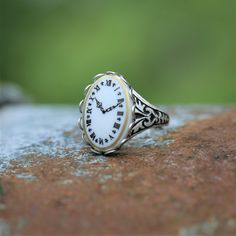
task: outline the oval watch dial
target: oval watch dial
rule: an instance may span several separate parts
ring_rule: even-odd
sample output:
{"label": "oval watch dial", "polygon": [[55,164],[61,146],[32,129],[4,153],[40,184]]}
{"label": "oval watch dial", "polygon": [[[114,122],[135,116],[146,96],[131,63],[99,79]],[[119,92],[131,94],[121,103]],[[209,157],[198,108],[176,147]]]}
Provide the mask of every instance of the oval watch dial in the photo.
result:
{"label": "oval watch dial", "polygon": [[129,87],[118,75],[110,74],[106,74],[97,79],[94,83],[89,90],[87,94],[84,102],[83,115],[83,125],[86,138],[90,145],[96,150],[100,152],[107,152],[113,150],[117,148],[121,145],[122,140],[128,136],[129,126],[132,122],[132,110],[133,102],[130,96],[129,91]]}

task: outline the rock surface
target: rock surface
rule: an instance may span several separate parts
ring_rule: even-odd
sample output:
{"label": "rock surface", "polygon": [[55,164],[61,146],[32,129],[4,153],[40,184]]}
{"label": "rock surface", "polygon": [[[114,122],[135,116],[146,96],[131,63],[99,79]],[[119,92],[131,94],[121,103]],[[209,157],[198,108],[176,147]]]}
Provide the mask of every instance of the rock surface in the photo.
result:
{"label": "rock surface", "polygon": [[0,235],[65,235],[88,234],[125,235],[129,234],[156,235],[236,235],[236,108],[215,106],[167,107],[161,108],[171,115],[171,124],[163,129],[151,129],[137,136],[124,146],[118,154],[110,157],[106,157],[92,154],[82,141],[80,132],[76,125],[79,114],[77,107],[51,106],[9,106],[0,110],[1,145],[0,162]]}

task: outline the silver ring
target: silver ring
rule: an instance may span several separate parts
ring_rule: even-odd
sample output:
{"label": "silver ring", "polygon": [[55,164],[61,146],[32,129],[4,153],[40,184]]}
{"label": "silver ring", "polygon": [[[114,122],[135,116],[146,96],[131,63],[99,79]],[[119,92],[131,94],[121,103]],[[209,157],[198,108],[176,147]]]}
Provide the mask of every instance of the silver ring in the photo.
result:
{"label": "silver ring", "polygon": [[130,139],[139,133],[149,128],[162,126],[169,124],[169,116],[148,102],[137,93],[129,84],[123,76],[109,70],[108,72],[96,75],[93,84],[88,85],[85,90],[85,99],[81,101],[79,106],[81,114],[79,121],[79,125],[82,131],[84,141],[90,146],[92,151],[99,154],[110,154],[118,151],[121,146]]}

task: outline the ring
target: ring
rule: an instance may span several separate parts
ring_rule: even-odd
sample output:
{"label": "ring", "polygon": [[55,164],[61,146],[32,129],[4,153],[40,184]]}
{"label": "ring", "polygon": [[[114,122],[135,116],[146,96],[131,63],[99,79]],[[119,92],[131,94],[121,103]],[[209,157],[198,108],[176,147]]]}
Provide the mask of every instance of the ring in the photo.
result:
{"label": "ring", "polygon": [[87,86],[85,90],[85,99],[81,101],[79,106],[81,114],[79,121],[79,125],[82,131],[83,140],[90,146],[92,151],[98,154],[110,154],[118,151],[121,146],[130,139],[139,133],[149,128],[156,126],[158,127],[169,123],[169,115],[159,110],[153,105],[148,102],[137,93],[129,84],[123,76],[109,70],[108,72],[96,75],[94,78],[94,83]]}

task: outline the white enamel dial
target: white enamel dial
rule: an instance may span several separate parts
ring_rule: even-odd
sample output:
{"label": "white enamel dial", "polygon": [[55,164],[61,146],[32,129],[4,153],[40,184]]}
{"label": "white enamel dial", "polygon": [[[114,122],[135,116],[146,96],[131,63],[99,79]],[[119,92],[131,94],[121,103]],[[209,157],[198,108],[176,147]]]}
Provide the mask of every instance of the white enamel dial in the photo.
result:
{"label": "white enamel dial", "polygon": [[108,152],[117,149],[121,145],[122,141],[127,137],[129,130],[129,126],[132,122],[132,110],[133,102],[129,93],[129,86],[118,75],[114,74],[105,74],[96,80],[87,93],[84,101],[83,110],[83,123],[84,133],[87,141],[96,151],[103,152]]}

